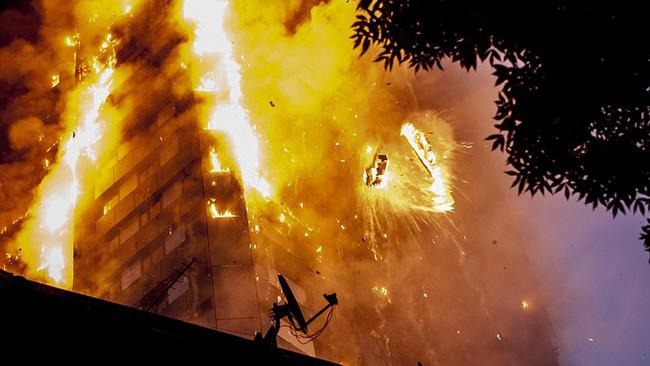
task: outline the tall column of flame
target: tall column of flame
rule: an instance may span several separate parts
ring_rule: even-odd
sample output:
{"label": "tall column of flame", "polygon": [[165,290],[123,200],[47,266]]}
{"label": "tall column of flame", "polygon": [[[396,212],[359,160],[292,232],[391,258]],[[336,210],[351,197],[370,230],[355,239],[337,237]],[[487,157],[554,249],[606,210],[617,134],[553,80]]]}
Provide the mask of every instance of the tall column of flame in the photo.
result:
{"label": "tall column of flame", "polygon": [[60,142],[57,160],[51,167],[48,175],[39,186],[37,199],[31,210],[30,218],[17,237],[17,244],[24,249],[23,259],[28,265],[28,275],[38,278],[43,278],[42,273],[46,272],[47,276],[45,280],[62,287],[71,287],[72,281],[73,223],[74,213],[81,191],[79,180],[78,163],[83,156],[95,161],[94,147],[103,135],[103,126],[100,116],[100,109],[111,92],[112,79],[114,72],[115,60],[112,35],[108,34],[99,51],[112,53],[107,62],[101,63],[97,57],[93,58],[92,66],[95,76],[82,83],[70,97],[77,95],[80,111],[76,118],[68,118],[63,140]]}
{"label": "tall column of flame", "polygon": [[270,187],[267,181],[260,175],[260,152],[258,138],[249,121],[247,113],[241,104],[240,67],[234,58],[232,45],[225,28],[225,17],[229,2],[224,0],[185,0],[183,4],[183,16],[186,21],[194,24],[194,39],[192,44],[193,60],[189,60],[194,68],[199,70],[197,90],[206,93],[213,93],[216,98],[205,127],[210,130],[223,133],[228,137],[240,170],[242,179],[245,187],[252,187],[266,197],[270,196]]}

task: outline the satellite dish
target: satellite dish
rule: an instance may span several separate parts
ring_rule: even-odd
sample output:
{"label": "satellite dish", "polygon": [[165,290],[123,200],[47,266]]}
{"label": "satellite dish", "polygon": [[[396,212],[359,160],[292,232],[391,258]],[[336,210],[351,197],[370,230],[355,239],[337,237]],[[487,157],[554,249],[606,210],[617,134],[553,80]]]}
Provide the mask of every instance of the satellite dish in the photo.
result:
{"label": "satellite dish", "polygon": [[278,279],[286,300],[286,304],[280,304],[274,303],[270,311],[271,317],[275,321],[262,339],[261,334],[256,335],[255,340],[277,347],[277,334],[280,328],[280,319],[287,317],[292,326],[296,331],[300,331],[307,335],[307,326],[330,308],[333,308],[339,303],[335,293],[323,295],[328,304],[308,320],[306,322],[298,303],[286,279],[282,275],[278,275]]}
{"label": "satellite dish", "polygon": [[[296,330],[301,331],[305,334],[307,333],[307,325],[305,321],[304,317],[298,303],[294,295],[285,278],[281,275],[278,276],[280,285],[285,296],[287,303],[287,315],[290,321]],[[294,319],[298,324],[298,328],[294,323]]]}

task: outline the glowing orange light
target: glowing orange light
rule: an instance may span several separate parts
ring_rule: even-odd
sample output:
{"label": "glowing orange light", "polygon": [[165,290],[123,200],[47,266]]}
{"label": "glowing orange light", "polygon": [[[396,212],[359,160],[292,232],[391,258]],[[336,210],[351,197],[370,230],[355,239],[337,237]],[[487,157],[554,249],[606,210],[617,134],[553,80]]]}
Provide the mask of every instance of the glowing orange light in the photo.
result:
{"label": "glowing orange light", "polygon": [[375,286],[372,288],[372,292],[373,292],[384,297],[388,303],[392,303],[392,301],[390,297],[388,289],[385,287]]}
{"label": "glowing orange light", "polygon": [[208,202],[208,210],[212,218],[218,219],[219,218],[233,218],[238,217],[229,210],[221,211],[217,209],[216,204],[216,200],[211,198]]}
{"label": "glowing orange light", "polygon": [[197,90],[216,94],[220,96],[226,95],[213,104],[209,119],[206,123],[207,129],[223,133],[229,138],[245,186],[254,188],[266,197],[270,197],[270,184],[262,177],[260,169],[260,155],[258,137],[249,121],[247,113],[241,104],[240,67],[233,54],[232,43],[225,28],[225,14],[230,2],[221,0],[185,0],[183,4],[183,15],[186,21],[194,24],[194,39],[192,44],[193,58],[193,67],[199,69]]}
{"label": "glowing orange light", "polygon": [[439,212],[447,212],[453,210],[454,201],[451,192],[446,175],[438,161],[435,153],[425,134],[410,123],[405,123],[401,129],[401,135],[405,137],[409,144],[433,179],[433,182],[429,189],[433,195],[433,209]]}
{"label": "glowing orange light", "polygon": [[58,74],[51,76],[51,84],[52,88],[54,88],[59,85],[60,81],[60,75]]}
{"label": "glowing orange light", "polygon": [[[78,100],[81,111],[77,118],[69,121],[79,121],[75,124],[70,124],[60,144],[56,162],[52,163],[46,159],[43,163],[50,173],[41,183],[31,217],[16,238],[18,246],[25,249],[23,257],[29,268],[37,272],[46,271],[48,281],[63,287],[70,287],[72,280],[72,246],[74,237],[72,221],[81,190],[77,169],[78,163],[82,157],[95,161],[95,145],[103,135],[103,122],[100,118],[100,109],[109,95],[112,88],[112,80],[115,65],[114,40],[110,34],[104,39],[106,44],[99,52],[108,52],[108,61],[100,62],[97,57],[93,58],[93,67],[96,75],[80,85]],[[66,44],[73,46],[78,43],[79,34],[66,38]]]}
{"label": "glowing orange light", "polygon": [[230,169],[222,167],[220,162],[218,159],[217,154],[215,149],[213,147],[210,152],[210,156],[211,168],[210,172],[213,173],[225,173],[230,172]]}

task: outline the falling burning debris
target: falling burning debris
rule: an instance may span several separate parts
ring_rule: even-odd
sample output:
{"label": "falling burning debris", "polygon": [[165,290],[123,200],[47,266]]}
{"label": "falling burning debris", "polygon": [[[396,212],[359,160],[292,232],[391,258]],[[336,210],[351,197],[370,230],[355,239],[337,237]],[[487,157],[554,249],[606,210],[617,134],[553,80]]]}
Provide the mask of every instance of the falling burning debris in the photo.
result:
{"label": "falling burning debris", "polygon": [[371,291],[385,298],[388,303],[390,304],[393,302],[392,301],[387,288],[382,286],[383,287],[378,286],[374,286]]}
{"label": "falling burning debris", "polygon": [[434,210],[441,212],[447,212],[453,210],[454,201],[451,195],[447,177],[439,163],[435,153],[425,134],[419,130],[411,123],[405,123],[401,129],[401,135],[405,137],[411,147],[418,157],[423,166],[427,169],[433,180],[430,190],[433,195]]}
{"label": "falling burning debris", "polygon": [[261,174],[260,152],[258,137],[249,121],[247,112],[241,104],[242,95],[240,83],[240,67],[233,54],[232,43],[225,28],[225,16],[230,1],[216,0],[185,0],[183,4],[183,15],[186,21],[194,25],[194,35],[191,54],[186,56],[188,60],[182,64],[191,65],[196,85],[196,91],[211,95],[213,99],[205,102],[208,116],[204,127],[217,133],[223,133],[228,139],[237,162],[244,185],[255,189],[266,197],[270,196],[270,186]]}
{"label": "falling burning debris", "polygon": [[364,171],[364,181],[367,187],[375,187],[381,189],[386,189],[389,177],[388,172],[388,167],[389,161],[387,155],[383,154],[375,154],[372,165]]}
{"label": "falling burning debris", "polygon": [[51,76],[51,84],[52,88],[54,88],[58,86],[60,82],[60,74],[56,74]]}

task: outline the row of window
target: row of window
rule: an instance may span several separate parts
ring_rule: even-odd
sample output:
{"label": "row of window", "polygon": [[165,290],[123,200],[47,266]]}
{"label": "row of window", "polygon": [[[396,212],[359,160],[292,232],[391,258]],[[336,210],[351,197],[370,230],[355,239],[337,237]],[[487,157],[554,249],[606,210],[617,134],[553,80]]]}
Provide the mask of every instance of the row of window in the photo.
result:
{"label": "row of window", "polygon": [[[168,255],[187,240],[185,225],[181,225],[175,229],[170,229],[164,240],[164,247],[165,255]],[[134,263],[125,268],[120,275],[122,291],[124,290],[141,277],[143,264],[141,259],[137,259]],[[159,262],[160,258],[156,258],[157,260],[151,262]],[[147,272],[150,268],[146,268]]]}

